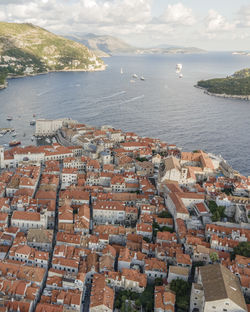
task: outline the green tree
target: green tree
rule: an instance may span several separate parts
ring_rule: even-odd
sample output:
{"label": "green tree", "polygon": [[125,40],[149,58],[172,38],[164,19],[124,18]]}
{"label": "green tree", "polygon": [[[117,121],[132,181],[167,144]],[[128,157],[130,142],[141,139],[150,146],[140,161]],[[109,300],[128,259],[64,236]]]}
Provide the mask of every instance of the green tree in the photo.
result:
{"label": "green tree", "polygon": [[213,263],[218,261],[219,259],[218,253],[217,252],[214,252],[210,253],[210,259]]}
{"label": "green tree", "polygon": [[158,217],[163,218],[172,218],[172,215],[167,211],[163,211],[159,213],[158,216]]}
{"label": "green tree", "polygon": [[142,294],[141,293],[140,300],[141,304],[146,312],[150,312],[153,311],[154,307],[154,285],[152,285],[148,284],[146,288]]}
{"label": "green tree", "polygon": [[176,293],[176,304],[177,308],[184,311],[188,311],[189,305],[190,296],[190,292],[191,288],[189,283],[180,279],[175,279],[177,280],[173,280],[170,284],[170,289]]}
{"label": "green tree", "polygon": [[234,247],[234,254],[236,254],[246,257],[250,257],[250,242],[240,242],[238,246]]}
{"label": "green tree", "polygon": [[163,279],[161,278],[156,278],[155,281],[155,286],[162,286],[163,284]]}

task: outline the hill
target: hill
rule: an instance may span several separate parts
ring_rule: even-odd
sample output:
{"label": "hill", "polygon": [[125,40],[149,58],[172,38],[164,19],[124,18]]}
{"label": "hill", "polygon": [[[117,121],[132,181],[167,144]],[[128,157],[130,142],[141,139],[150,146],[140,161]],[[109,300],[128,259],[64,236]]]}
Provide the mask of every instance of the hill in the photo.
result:
{"label": "hill", "polygon": [[207,51],[198,48],[192,47],[169,47],[163,48],[160,47],[156,48],[151,48],[143,49],[139,49],[135,52],[138,54],[191,54],[200,53],[204,53]]}
{"label": "hill", "polygon": [[128,54],[135,53],[137,49],[136,48],[131,46],[125,42],[124,41],[112,36],[104,35],[97,35],[89,33],[90,34],[83,35],[79,35],[65,36],[65,37],[76,41],[85,45],[97,55],[100,57],[107,57],[112,55],[123,54]]}
{"label": "hill", "polygon": [[102,35],[96,35],[91,33],[84,35],[77,34],[69,36],[65,36],[65,37],[76,41],[85,45],[97,55],[100,57],[107,57],[112,55],[133,54],[165,54],[188,53],[202,53],[206,51],[197,48],[191,47],[182,47],[172,46],[167,44],[159,46],[152,48],[142,48],[134,47],[130,45],[122,40],[112,36]]}
{"label": "hill", "polygon": [[244,69],[234,73],[232,76],[229,76],[225,78],[218,78],[206,80],[202,80],[197,83],[197,86],[206,89],[206,91],[212,94],[219,95],[225,95],[232,96],[245,97],[243,98],[250,96],[250,69]]}
{"label": "hill", "polygon": [[83,45],[74,41],[58,36],[40,27],[29,24],[5,23],[0,21],[0,84],[3,84],[6,77],[28,75],[32,75],[45,72],[54,71],[80,70],[87,71],[101,70],[105,68],[103,61],[97,58],[92,51]]}

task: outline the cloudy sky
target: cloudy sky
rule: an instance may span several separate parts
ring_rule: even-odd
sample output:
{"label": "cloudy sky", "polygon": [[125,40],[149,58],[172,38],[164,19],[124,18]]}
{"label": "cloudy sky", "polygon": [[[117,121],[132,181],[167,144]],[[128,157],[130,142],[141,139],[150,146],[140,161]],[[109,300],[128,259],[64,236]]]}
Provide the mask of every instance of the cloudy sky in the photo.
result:
{"label": "cloudy sky", "polygon": [[11,22],[29,22],[40,26],[59,34],[85,33],[108,34],[119,37],[136,46],[141,47],[156,46],[162,44],[189,46],[194,46],[210,50],[250,50],[250,0],[151,0],[0,0],[0,20]]}

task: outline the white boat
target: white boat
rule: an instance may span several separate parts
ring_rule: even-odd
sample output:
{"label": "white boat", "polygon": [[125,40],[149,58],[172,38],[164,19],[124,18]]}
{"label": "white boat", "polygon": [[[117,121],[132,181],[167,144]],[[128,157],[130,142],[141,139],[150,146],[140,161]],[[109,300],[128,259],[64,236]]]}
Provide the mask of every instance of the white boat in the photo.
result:
{"label": "white boat", "polygon": [[10,116],[9,115],[6,119],[9,121],[11,121],[13,118]]}
{"label": "white boat", "polygon": [[183,65],[179,63],[177,64],[176,65],[176,72],[180,72],[181,71],[183,66],[181,66]]}
{"label": "white boat", "polygon": [[132,77],[134,78],[138,78],[138,75],[137,74],[133,74]]}
{"label": "white boat", "polygon": [[121,68],[120,73],[123,74],[123,68]]}
{"label": "white boat", "polygon": [[12,137],[16,137],[17,135],[16,131],[15,133],[14,131],[12,134]]}
{"label": "white boat", "polygon": [[183,78],[183,74],[181,73],[180,72],[179,78]]}
{"label": "white boat", "polygon": [[36,122],[37,121],[33,120],[31,121],[30,122],[31,127],[32,126],[36,124]]}
{"label": "white boat", "polygon": [[32,136],[31,139],[32,142],[34,140],[34,136]]}
{"label": "white boat", "polygon": [[142,76],[141,75],[140,80],[144,81],[146,79]]}

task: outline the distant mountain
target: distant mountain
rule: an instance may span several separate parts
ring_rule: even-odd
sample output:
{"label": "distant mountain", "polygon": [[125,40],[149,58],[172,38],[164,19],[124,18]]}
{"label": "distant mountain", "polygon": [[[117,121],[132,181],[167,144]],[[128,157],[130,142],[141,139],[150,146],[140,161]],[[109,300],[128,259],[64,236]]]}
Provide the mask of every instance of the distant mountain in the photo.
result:
{"label": "distant mountain", "polygon": [[100,70],[105,68],[103,61],[99,59],[85,46],[79,43],[63,38],[37,26],[30,24],[26,24],[8,23],[0,22],[0,84],[4,86],[5,78],[9,76],[30,75],[45,72],[59,70],[84,70],[89,71]]}
{"label": "distant mountain", "polygon": [[89,33],[91,34],[81,35],[77,35],[65,36],[65,37],[76,41],[85,45],[97,55],[100,57],[107,57],[113,55],[122,54],[135,53],[137,49],[136,48],[131,46],[125,42],[115,37],[106,35],[102,36],[93,34]]}
{"label": "distant mountain", "polygon": [[139,49],[135,52],[138,54],[191,54],[200,53],[204,53],[207,51],[198,48],[192,47],[170,47],[168,48],[155,48]]}
{"label": "distant mountain", "polygon": [[140,48],[134,47],[128,44],[122,40],[112,36],[104,35],[96,35],[91,33],[84,35],[77,34],[69,36],[65,36],[65,37],[76,41],[85,45],[97,55],[100,57],[107,57],[112,55],[129,54],[165,54],[186,53],[204,53],[204,50],[193,47],[182,47],[171,45],[166,44],[154,47],[155,48]]}

